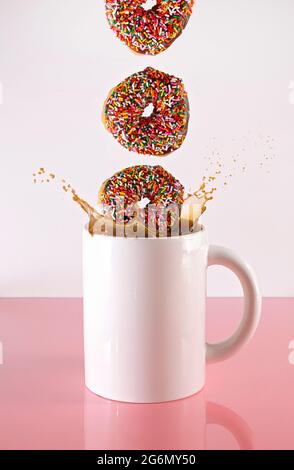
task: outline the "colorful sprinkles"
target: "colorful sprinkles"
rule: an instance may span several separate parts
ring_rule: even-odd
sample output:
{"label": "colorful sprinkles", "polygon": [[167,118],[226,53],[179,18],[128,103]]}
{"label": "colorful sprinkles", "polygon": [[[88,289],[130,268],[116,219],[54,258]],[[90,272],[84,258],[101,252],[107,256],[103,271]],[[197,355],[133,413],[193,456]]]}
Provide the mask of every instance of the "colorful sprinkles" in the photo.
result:
{"label": "colorful sprinkles", "polygon": [[[183,83],[180,79],[147,66],[145,70],[135,73],[116,86],[111,92],[105,103],[103,117],[106,128],[110,131],[120,144],[129,150],[142,154],[161,156],[168,154],[177,149],[182,145],[188,129],[189,115],[189,101]],[[149,116],[144,116],[144,112],[150,105],[154,108]]]}
{"label": "colorful sprinkles", "polygon": [[157,0],[155,5],[148,9],[148,1],[136,0],[106,0],[106,15],[111,28],[116,34],[119,39],[128,45],[136,53],[155,55],[167,49],[172,43],[182,32],[191,16],[194,0]]}
{"label": "colorful sprinkles", "polygon": [[[161,166],[138,165],[126,168],[116,173],[102,184],[99,194],[99,201],[102,205],[104,215],[110,216],[117,222],[127,222],[136,216],[144,223],[150,223],[150,218],[154,219],[151,223],[156,223],[157,228],[170,225],[174,222],[179,211],[179,205],[184,202],[184,186],[172,175]],[[144,208],[140,208],[138,203],[146,198],[149,202]]]}

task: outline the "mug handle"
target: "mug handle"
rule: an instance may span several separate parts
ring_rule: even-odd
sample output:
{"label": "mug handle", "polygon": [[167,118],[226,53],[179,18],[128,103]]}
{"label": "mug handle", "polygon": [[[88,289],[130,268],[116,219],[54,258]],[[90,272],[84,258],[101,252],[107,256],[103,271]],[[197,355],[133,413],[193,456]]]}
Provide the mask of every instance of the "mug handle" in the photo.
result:
{"label": "mug handle", "polygon": [[206,359],[208,363],[218,362],[228,358],[237,352],[253,335],[259,322],[261,309],[261,298],[256,278],[252,270],[246,262],[230,249],[221,246],[211,245],[208,252],[208,266],[215,265],[220,265],[229,268],[239,279],[243,289],[244,297],[244,306],[242,319],[236,331],[230,337],[223,341],[215,343],[206,343]]}

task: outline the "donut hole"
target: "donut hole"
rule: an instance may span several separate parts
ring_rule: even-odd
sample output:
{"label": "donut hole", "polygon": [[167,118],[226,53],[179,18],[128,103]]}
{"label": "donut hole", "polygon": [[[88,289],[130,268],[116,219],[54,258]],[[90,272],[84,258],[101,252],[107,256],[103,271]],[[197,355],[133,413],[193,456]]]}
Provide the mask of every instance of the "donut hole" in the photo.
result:
{"label": "donut hole", "polygon": [[142,117],[149,117],[153,114],[154,110],[154,105],[151,103],[149,103],[144,109],[143,114],[142,112]]}
{"label": "donut hole", "polygon": [[152,9],[157,3],[157,0],[147,0],[141,5],[143,9],[147,11]]}

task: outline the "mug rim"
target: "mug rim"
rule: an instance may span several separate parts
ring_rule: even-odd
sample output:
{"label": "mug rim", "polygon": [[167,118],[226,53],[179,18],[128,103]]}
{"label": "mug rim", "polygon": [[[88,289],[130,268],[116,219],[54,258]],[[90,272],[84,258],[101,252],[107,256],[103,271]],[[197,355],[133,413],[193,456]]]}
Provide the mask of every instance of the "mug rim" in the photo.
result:
{"label": "mug rim", "polygon": [[103,233],[96,233],[92,235],[90,233],[88,229],[88,223],[86,223],[83,228],[85,233],[89,234],[91,238],[98,237],[102,237],[110,239],[125,240],[177,240],[182,239],[193,238],[197,236],[200,236],[206,233],[206,229],[204,225],[203,224],[199,224],[200,229],[198,231],[184,234],[182,235],[178,235],[167,237],[169,236],[155,237],[134,237],[116,236]]}

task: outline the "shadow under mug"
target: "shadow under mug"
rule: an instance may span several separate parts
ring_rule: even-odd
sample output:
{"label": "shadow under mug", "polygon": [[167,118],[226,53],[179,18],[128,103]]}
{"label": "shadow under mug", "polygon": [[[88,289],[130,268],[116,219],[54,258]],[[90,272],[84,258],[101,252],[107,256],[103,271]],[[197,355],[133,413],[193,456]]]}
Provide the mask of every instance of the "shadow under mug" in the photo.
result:
{"label": "shadow under mug", "polygon": [[[178,400],[166,403],[140,404],[117,402],[101,399],[85,389],[84,404],[84,441],[85,449],[94,450],[174,450],[204,450],[208,448],[215,448],[215,445],[207,443],[206,430],[208,425],[214,424],[222,427],[228,431],[237,442],[237,446],[242,450],[253,449],[252,431],[246,422],[236,413],[230,409],[221,405],[206,401],[203,391],[193,396],[183,400]],[[227,437],[224,432],[225,445],[227,445]],[[217,448],[221,447],[220,443],[218,441]]]}
{"label": "shadow under mug", "polygon": [[[163,238],[127,238],[104,235],[91,236],[85,226],[83,240],[84,327],[85,379],[87,387],[96,394],[112,400],[140,403],[163,402],[187,397],[201,390],[205,382],[205,364],[225,359],[233,354],[248,341],[255,331],[260,317],[261,300],[256,279],[248,264],[232,251],[224,247],[209,245],[204,227],[192,234]],[[213,344],[205,342],[206,270],[209,265],[222,265],[232,270],[240,280],[244,294],[244,305],[243,316],[238,329],[226,340]]]}

